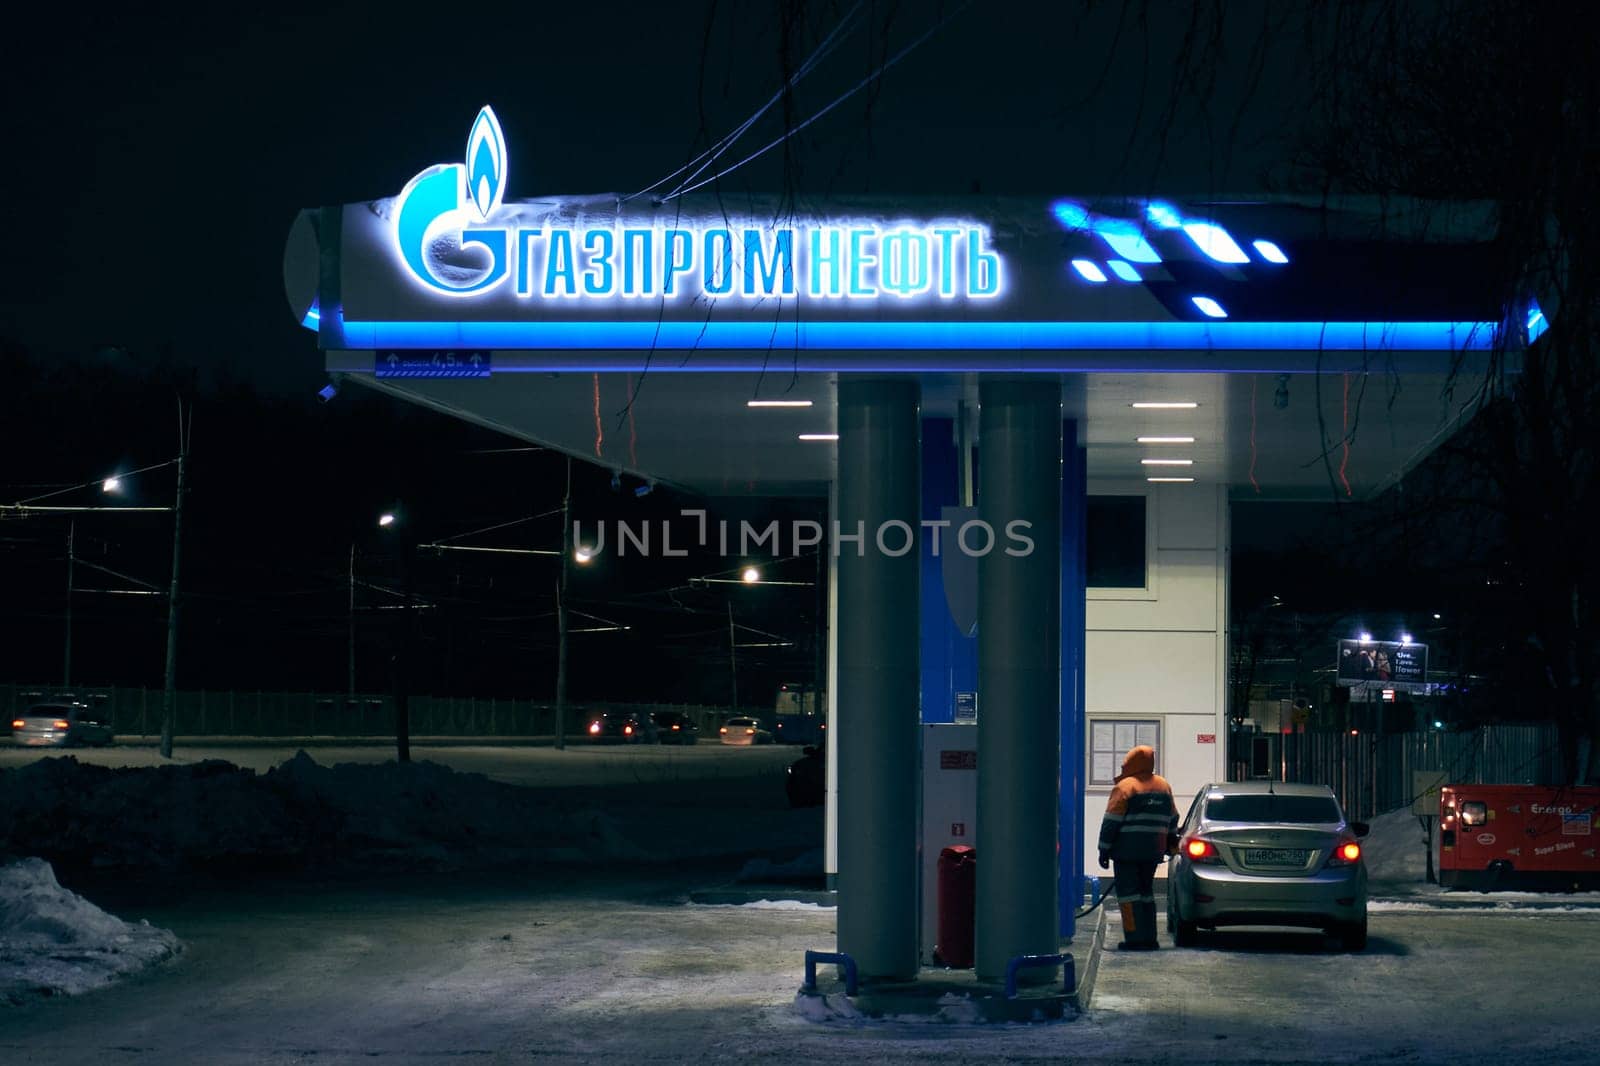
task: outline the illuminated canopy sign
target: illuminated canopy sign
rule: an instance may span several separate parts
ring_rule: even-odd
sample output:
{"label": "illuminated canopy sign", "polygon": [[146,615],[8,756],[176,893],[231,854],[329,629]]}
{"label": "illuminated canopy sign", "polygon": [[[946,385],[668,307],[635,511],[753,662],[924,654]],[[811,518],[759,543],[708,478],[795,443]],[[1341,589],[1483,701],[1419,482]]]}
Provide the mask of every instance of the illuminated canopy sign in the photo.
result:
{"label": "illuminated canopy sign", "polygon": [[[494,111],[485,106],[471,129],[465,163],[434,166],[413,178],[398,198],[392,217],[395,255],[413,280],[433,293],[475,298],[510,283],[515,295],[523,300],[612,302],[619,298],[691,299],[702,296],[734,300],[803,296],[812,300],[862,300],[880,297],[993,298],[1001,292],[1003,264],[988,244],[987,227],[972,223],[810,225],[782,220],[721,220],[704,224],[644,225],[618,220],[606,224],[524,223],[501,207],[507,172],[507,151]],[[478,267],[447,262],[440,253],[475,251]]]}
{"label": "illuminated canopy sign", "polygon": [[[449,351],[636,352],[664,349],[712,351],[1097,352],[1461,351],[1494,347],[1503,306],[1481,283],[1481,236],[1375,256],[1370,233],[1351,228],[1332,237],[1327,214],[1270,204],[1048,199],[853,199],[797,205],[777,198],[565,196],[509,199],[510,153],[498,118],[485,106],[471,125],[462,162],[428,166],[390,199],[303,212],[291,230],[284,277],[295,313],[328,349]],[[1014,359],[1014,369],[1116,365],[1087,354],[1078,360]],[[621,366],[615,359],[551,359],[549,365]],[[795,367],[857,369],[848,359],[822,358]],[[713,369],[746,364],[703,359],[684,369]],[[998,365],[976,356],[973,368]]]}

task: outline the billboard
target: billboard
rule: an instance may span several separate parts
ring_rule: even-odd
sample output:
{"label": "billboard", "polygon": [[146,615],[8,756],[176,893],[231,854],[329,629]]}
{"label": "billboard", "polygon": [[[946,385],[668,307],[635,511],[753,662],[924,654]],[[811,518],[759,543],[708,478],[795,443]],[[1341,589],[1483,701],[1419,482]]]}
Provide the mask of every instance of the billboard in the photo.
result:
{"label": "billboard", "polygon": [[1337,664],[1337,684],[1341,686],[1366,686],[1407,691],[1423,689],[1426,684],[1428,649],[1425,644],[1379,641],[1341,640],[1338,645]]}

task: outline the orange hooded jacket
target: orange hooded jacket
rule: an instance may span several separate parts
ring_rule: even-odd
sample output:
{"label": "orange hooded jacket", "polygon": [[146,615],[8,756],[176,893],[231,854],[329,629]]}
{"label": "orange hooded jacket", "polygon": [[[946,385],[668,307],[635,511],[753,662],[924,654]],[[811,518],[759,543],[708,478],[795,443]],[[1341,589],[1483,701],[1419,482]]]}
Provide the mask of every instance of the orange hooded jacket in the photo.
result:
{"label": "orange hooded jacket", "polygon": [[1127,753],[1108,802],[1099,837],[1099,853],[1115,860],[1138,862],[1158,862],[1176,845],[1178,818],[1171,788],[1165,779],[1154,773],[1155,753],[1153,748],[1140,744]]}

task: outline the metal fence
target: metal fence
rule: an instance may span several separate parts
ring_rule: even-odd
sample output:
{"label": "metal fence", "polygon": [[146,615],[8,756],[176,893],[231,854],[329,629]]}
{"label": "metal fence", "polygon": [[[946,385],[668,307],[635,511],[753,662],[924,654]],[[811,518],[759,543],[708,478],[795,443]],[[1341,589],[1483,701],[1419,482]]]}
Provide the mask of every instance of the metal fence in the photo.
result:
{"label": "metal fence", "polygon": [[1233,778],[1267,778],[1289,782],[1327,784],[1333,788],[1350,817],[1364,820],[1413,802],[1413,771],[1441,771],[1454,783],[1556,784],[1560,779],[1561,765],[1557,728],[1554,723],[1488,725],[1470,731],[1454,732],[1435,730],[1390,734],[1319,732],[1257,735],[1247,757],[1234,764]]}
{"label": "metal fence", "polygon": [[[365,694],[353,697],[323,693],[259,691],[179,691],[173,732],[178,736],[343,737],[372,738],[394,735],[394,702],[389,695]],[[554,704],[503,698],[420,696],[410,698],[410,730],[413,736],[531,738],[552,736],[555,728]],[[67,696],[90,703],[109,714],[114,733],[124,736],[152,736],[161,733],[162,690],[124,687],[85,687],[66,692],[58,686],[0,684],[0,697],[6,710],[13,713],[36,701]],[[771,710],[688,704],[575,701],[568,706],[568,734],[579,735],[589,717],[602,711],[652,713],[668,711],[685,714],[705,733],[713,733],[726,718],[740,713],[771,721]]]}

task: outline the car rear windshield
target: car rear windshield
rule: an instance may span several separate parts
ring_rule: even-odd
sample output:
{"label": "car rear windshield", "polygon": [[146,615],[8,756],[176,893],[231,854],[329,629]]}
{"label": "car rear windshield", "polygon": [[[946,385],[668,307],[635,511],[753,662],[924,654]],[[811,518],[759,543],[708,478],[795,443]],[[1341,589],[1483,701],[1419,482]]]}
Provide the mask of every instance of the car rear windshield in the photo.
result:
{"label": "car rear windshield", "polygon": [[1294,823],[1317,824],[1339,822],[1341,818],[1337,803],[1329,797],[1259,794],[1229,796],[1215,796],[1208,799],[1205,809],[1205,819],[1212,821],[1263,823]]}

